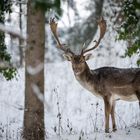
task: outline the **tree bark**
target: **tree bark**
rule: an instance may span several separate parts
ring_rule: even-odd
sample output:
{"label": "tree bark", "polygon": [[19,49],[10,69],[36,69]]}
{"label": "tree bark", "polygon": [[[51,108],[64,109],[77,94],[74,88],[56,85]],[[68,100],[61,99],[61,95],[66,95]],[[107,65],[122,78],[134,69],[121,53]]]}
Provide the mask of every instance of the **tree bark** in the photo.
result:
{"label": "tree bark", "polygon": [[[45,15],[44,11],[38,8],[33,7],[32,0],[28,0],[27,7],[27,33],[28,37],[27,44],[27,49],[25,55],[25,103],[24,121],[24,125],[23,136],[26,140],[44,140],[44,134],[45,130],[44,123],[44,105],[42,101],[40,101],[34,92],[32,85],[34,84],[37,85],[44,98],[44,58],[45,38]],[[30,73],[29,74],[28,68],[30,67],[34,68],[41,64],[43,64],[43,68],[38,73],[34,75]]]}

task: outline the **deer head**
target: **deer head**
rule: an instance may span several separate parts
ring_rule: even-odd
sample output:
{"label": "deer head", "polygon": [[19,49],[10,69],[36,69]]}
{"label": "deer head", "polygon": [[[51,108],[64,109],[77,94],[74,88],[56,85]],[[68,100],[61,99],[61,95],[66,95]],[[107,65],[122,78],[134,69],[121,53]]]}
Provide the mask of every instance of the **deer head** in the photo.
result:
{"label": "deer head", "polygon": [[96,44],[92,47],[88,49],[82,49],[81,53],[78,55],[77,55],[68,48],[67,49],[63,43],[62,45],[58,37],[57,32],[57,23],[56,23],[54,18],[50,20],[50,27],[53,34],[55,38],[57,43],[57,47],[63,51],[64,53],[63,57],[64,56],[68,61],[71,61],[73,70],[76,75],[78,75],[82,73],[85,69],[87,66],[86,61],[90,59],[92,55],[91,53],[87,54],[86,53],[91,51],[98,47],[101,40],[104,36],[106,29],[106,23],[102,16],[98,22],[98,23],[100,30],[100,36],[98,40],[99,41],[94,41],[95,43]]}

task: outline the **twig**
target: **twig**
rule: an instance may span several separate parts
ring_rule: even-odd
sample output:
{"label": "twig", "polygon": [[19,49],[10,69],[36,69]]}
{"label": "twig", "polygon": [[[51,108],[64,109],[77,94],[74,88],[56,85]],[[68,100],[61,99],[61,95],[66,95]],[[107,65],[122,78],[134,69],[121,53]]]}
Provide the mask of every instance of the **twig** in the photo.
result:
{"label": "twig", "polygon": [[13,64],[8,63],[10,62],[1,61],[0,64],[0,69],[15,68],[15,66],[13,66]]}

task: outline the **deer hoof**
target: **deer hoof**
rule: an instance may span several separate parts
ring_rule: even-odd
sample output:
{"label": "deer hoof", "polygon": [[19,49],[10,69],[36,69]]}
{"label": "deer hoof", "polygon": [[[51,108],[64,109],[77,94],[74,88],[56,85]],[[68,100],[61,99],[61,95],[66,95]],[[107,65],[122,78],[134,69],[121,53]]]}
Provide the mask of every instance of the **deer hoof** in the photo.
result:
{"label": "deer hoof", "polygon": [[109,133],[109,129],[105,129],[105,133]]}
{"label": "deer hoof", "polygon": [[113,132],[116,132],[117,130],[117,128],[113,128]]}

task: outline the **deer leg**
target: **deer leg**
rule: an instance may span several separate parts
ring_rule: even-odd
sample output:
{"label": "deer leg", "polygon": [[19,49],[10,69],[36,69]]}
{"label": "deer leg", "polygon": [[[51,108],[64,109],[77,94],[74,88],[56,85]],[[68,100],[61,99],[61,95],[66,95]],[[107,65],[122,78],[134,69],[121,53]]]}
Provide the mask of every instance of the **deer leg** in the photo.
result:
{"label": "deer leg", "polygon": [[106,96],[104,98],[105,112],[105,132],[108,133],[109,133],[109,116],[111,112],[111,107],[109,98]]}
{"label": "deer leg", "polygon": [[111,111],[111,115],[112,123],[112,127],[114,132],[118,129],[116,128],[115,115],[115,101],[112,102]]}
{"label": "deer leg", "polygon": [[136,91],[136,95],[139,101],[139,108],[140,106],[140,92]]}

